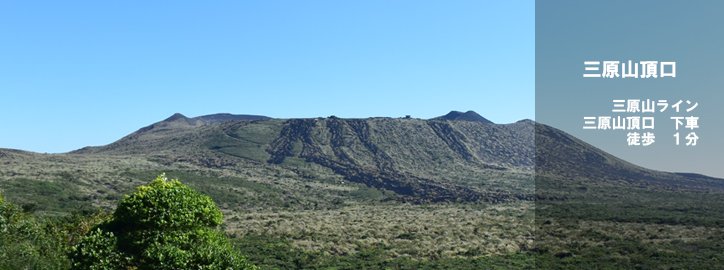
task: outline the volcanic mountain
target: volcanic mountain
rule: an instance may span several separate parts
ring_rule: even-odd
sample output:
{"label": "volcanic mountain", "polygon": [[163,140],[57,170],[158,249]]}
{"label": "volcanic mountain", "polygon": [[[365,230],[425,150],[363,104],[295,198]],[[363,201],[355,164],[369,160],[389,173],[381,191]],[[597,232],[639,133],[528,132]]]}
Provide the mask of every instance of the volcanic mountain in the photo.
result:
{"label": "volcanic mountain", "polygon": [[[707,189],[711,188],[724,189],[721,179],[702,176],[653,171],[626,162],[588,144],[560,130],[528,120],[507,124],[494,124],[473,111],[463,112],[453,111],[445,115],[427,120],[408,118],[386,118],[344,119],[335,117],[298,119],[274,119],[262,116],[219,114],[190,118],[177,114],[139,130],[109,145],[73,150],[72,155],[117,155],[146,156],[168,164],[183,162],[206,168],[233,168],[240,164],[256,164],[287,169],[309,178],[320,177],[314,172],[324,169],[347,180],[396,193],[406,200],[419,201],[489,201],[532,200],[534,191],[533,172],[565,182],[569,180],[596,182],[625,183],[635,186],[649,186],[663,188]],[[307,170],[311,165],[315,170]]]}
{"label": "volcanic mountain", "polygon": [[[666,190],[683,189],[693,191],[724,190],[724,180],[700,175],[663,172],[642,168],[615,157],[560,130],[528,120],[505,124],[494,124],[472,111],[463,113],[454,111],[442,116],[426,120],[411,118],[388,118],[344,119],[336,117],[295,119],[277,119],[254,115],[215,114],[190,118],[178,113],[166,119],[142,128],[108,145],[84,148],[65,154],[46,155],[12,150],[0,150],[0,160],[5,164],[3,173],[13,178],[28,177],[28,172],[34,172],[36,176],[53,181],[60,176],[74,180],[78,190],[93,189],[100,182],[112,194],[121,193],[139,177],[133,175],[173,170],[191,172],[195,175],[226,175],[251,179],[277,191],[274,196],[286,193],[283,189],[296,189],[301,193],[317,192],[312,196],[325,196],[324,191],[309,189],[314,182],[345,181],[384,192],[389,199],[416,202],[507,202],[521,200],[528,201],[543,193],[559,193],[569,186],[620,186]],[[235,188],[230,182],[208,188],[220,189],[229,186],[224,195]],[[22,194],[25,187],[19,184],[17,191]],[[101,205],[104,198],[95,198]],[[17,168],[36,168],[28,171]]]}
{"label": "volcanic mountain", "polygon": [[490,121],[473,111],[462,112],[456,111],[452,111],[447,114],[439,117],[433,118],[433,120],[446,120],[457,121],[455,120],[477,122],[489,124],[494,124]]}
{"label": "volcanic mountain", "polygon": [[[277,119],[262,116],[221,114],[192,117],[176,114],[140,129],[108,145],[89,147],[63,154],[42,154],[0,148],[0,191],[9,201],[45,216],[113,209],[122,196],[163,172],[210,196],[225,213],[228,233],[292,240],[294,246],[309,252],[346,255],[383,243],[391,259],[401,255],[416,258],[436,254],[487,259],[500,254],[516,254],[542,261],[597,260],[605,253],[619,257],[634,250],[652,250],[650,254],[667,254],[680,246],[680,254],[703,253],[691,261],[698,262],[720,253],[724,189],[724,180],[701,175],[655,171],[631,164],[558,129],[529,120],[505,124],[494,123],[473,112],[453,112],[430,119],[376,117],[363,119],[323,118]],[[291,260],[257,247],[256,254]],[[274,247],[276,239],[251,246]]]}

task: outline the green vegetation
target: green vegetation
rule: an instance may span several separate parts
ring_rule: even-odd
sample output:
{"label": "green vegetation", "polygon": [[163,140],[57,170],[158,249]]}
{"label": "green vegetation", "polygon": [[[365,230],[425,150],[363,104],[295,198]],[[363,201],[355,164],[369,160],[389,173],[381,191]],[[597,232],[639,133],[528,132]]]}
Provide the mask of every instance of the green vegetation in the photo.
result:
{"label": "green vegetation", "polygon": [[279,211],[275,213],[249,213],[231,214],[227,229],[231,234],[241,238],[257,235],[283,238],[296,248],[332,256],[349,256],[371,249],[378,249],[383,257],[390,258],[403,257],[419,259],[470,258],[510,254],[533,247],[533,203],[526,203],[493,205],[475,204],[423,205],[391,204],[360,205],[348,206],[340,209],[305,211]]}
{"label": "green vegetation", "polygon": [[112,215],[85,211],[62,215],[48,215],[33,211],[27,207],[21,207],[9,202],[0,193],[0,269],[195,269],[257,269],[248,262],[231,243],[223,232],[216,228],[222,223],[222,214],[210,198],[197,192],[175,180],[168,180],[162,175],[147,185],[139,186],[135,192],[125,197]]}
{"label": "green vegetation", "polygon": [[[164,260],[188,266],[200,258],[236,258],[241,254],[261,269],[712,269],[724,262],[724,184],[720,179],[651,171],[627,163],[550,127],[536,139],[534,161],[533,122],[527,121],[504,125],[457,121],[376,118],[368,119],[327,118],[284,120],[200,122],[176,118],[146,127],[112,144],[65,154],[40,154],[0,149],[0,189],[5,194],[0,221],[0,269],[69,269],[72,262],[79,266],[158,264]],[[187,187],[172,181],[141,182],[163,172],[171,178],[183,179]],[[172,200],[176,194],[184,200]]]}
{"label": "green vegetation", "polygon": [[715,192],[679,191],[658,190],[654,188],[628,187],[603,183],[592,183],[582,190],[580,182],[563,187],[557,186],[567,180],[553,179],[540,179],[537,183],[540,187],[537,192],[542,195],[550,194],[565,195],[563,200],[541,200],[536,203],[536,237],[535,248],[537,266],[546,269],[578,269],[585,268],[608,269],[721,269],[724,258],[724,206],[724,195]]}
{"label": "green vegetation", "polygon": [[79,210],[92,211],[91,201],[94,199],[93,196],[101,196],[100,194],[96,195],[83,195],[80,191],[78,185],[68,185],[65,179],[60,177],[50,181],[41,181],[24,178],[16,179],[6,182],[1,185],[5,193],[9,195],[9,199],[22,207],[25,212],[38,212],[47,215],[61,215],[65,213],[70,209]]}
{"label": "green vegetation", "polygon": [[210,197],[200,194],[176,180],[168,180],[162,174],[149,184],[137,188],[136,192],[125,197],[119,204],[111,219],[104,222],[91,230],[72,250],[70,257],[74,269],[126,269],[130,268],[143,269],[255,269],[231,245],[222,233],[215,228],[222,223],[222,215]]}
{"label": "green vegetation", "polygon": [[100,215],[81,214],[75,214],[62,217],[38,217],[7,201],[0,195],[0,269],[66,269],[70,268],[70,262],[66,256],[66,252],[69,246],[77,240],[95,221],[99,219]]}
{"label": "green vegetation", "polygon": [[391,269],[469,269],[473,270],[484,269],[532,269],[535,263],[533,254],[524,252],[501,255],[497,255],[470,257],[448,257],[433,259],[421,259],[407,256],[389,257],[389,247],[384,245],[373,245],[351,254],[343,255],[330,255],[323,252],[306,250],[295,246],[288,240],[278,237],[258,235],[249,235],[237,240],[237,245],[243,253],[248,254],[250,260],[263,269]]}

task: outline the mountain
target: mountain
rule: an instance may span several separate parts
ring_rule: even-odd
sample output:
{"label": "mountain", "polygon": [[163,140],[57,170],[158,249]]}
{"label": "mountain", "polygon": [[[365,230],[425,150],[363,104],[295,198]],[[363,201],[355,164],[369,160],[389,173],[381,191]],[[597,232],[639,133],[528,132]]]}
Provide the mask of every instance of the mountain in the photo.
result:
{"label": "mountain", "polygon": [[446,115],[428,120],[383,118],[343,119],[337,117],[281,120],[258,116],[219,114],[188,118],[180,114],[143,128],[109,145],[75,150],[72,154],[152,156],[170,163],[182,161],[192,163],[198,166],[222,169],[244,163],[262,164],[287,168],[301,174],[301,164],[323,167],[350,181],[361,183],[370,187],[393,191],[409,201],[489,201],[528,200],[533,197],[532,184],[524,181],[501,181],[492,176],[504,172],[523,179],[535,170],[539,176],[552,176],[557,179],[586,179],[590,181],[609,182],[626,181],[632,185],[665,188],[682,188],[704,190],[711,188],[723,189],[722,180],[714,178],[648,170],[615,157],[560,130],[528,120],[523,120],[509,124],[494,124],[473,111],[463,112],[452,111]]}
{"label": "mountain", "polygon": [[[231,122],[237,122],[267,120],[273,119],[265,116],[253,115],[238,115],[223,113],[207,115],[191,118],[189,118],[180,113],[176,113],[171,116],[161,121],[142,128],[135,132],[128,135],[109,145],[98,147],[87,147],[70,152],[76,154],[103,153],[125,153],[134,154],[147,153],[152,150],[155,151],[167,150],[162,148],[172,146],[167,143],[183,136],[180,134],[197,134],[199,130],[204,130],[204,127],[213,126]],[[149,143],[156,144],[160,147],[154,148],[147,148]],[[205,138],[199,137],[199,141]],[[200,135],[204,135],[202,131]]]}
{"label": "mountain", "polygon": [[440,120],[463,121],[467,121],[484,123],[489,124],[494,124],[490,121],[473,111],[462,112],[456,111],[452,111],[447,114],[439,117],[433,118],[433,120]]}
{"label": "mountain", "polygon": [[[585,186],[607,184],[659,189],[724,190],[724,180],[699,175],[663,172],[645,169],[615,157],[560,130],[528,120],[507,124],[494,124],[472,111],[464,113],[453,111],[446,115],[428,120],[391,118],[345,119],[335,117],[298,119],[277,119],[253,115],[214,114],[190,118],[177,113],[161,121],[142,128],[108,145],[83,148],[66,154],[46,156],[29,153],[20,154],[29,160],[65,157],[87,160],[126,159],[153,164],[160,169],[181,167],[204,171],[220,171],[229,170],[248,175],[250,170],[281,171],[303,179],[339,178],[371,188],[391,192],[397,200],[417,202],[466,201],[504,202],[534,199],[536,191],[535,171],[537,179],[556,179],[553,186],[585,182]],[[538,181],[538,194],[543,193],[547,183]],[[0,151],[0,159],[7,159],[10,151]],[[257,173],[255,178],[270,178],[266,173]]]}
{"label": "mountain", "polygon": [[546,177],[554,179],[559,182],[568,179],[582,179],[592,182],[626,183],[626,185],[641,187],[651,187],[669,189],[682,189],[704,191],[714,189],[724,192],[724,180],[697,174],[675,173],[657,171],[644,168],[625,161],[610,154],[560,130],[546,125],[536,124],[536,175],[540,177]]}
{"label": "mountain", "polygon": [[[724,187],[724,180],[696,174],[660,172],[631,164],[558,129],[528,120],[496,125],[472,111],[463,113],[454,111],[434,119],[388,118],[344,119],[332,116],[325,118],[277,119],[262,116],[218,114],[190,118],[178,113],[136,131],[108,145],[87,147],[63,154],[42,154],[0,148],[0,190],[8,200],[44,216],[66,215],[72,212],[114,208],[120,197],[163,172],[212,197],[223,210],[227,233],[252,238],[245,252],[271,268],[288,268],[296,256],[289,250],[297,250],[309,258],[324,256],[326,262],[336,262],[339,255],[361,265],[372,253],[378,261],[421,259],[425,262],[451,262],[453,268],[481,269],[479,258],[501,260],[505,266],[535,263],[543,268],[556,268],[568,262],[571,269],[590,268],[591,262],[601,266],[615,259],[623,269],[641,261],[634,249],[650,254],[688,254],[695,249],[699,255],[690,261],[676,259],[682,256],[655,257],[654,265],[664,262],[678,269],[719,254],[724,229]],[[259,249],[278,245],[280,250]],[[616,254],[613,259],[600,254]]]}
{"label": "mountain", "polygon": [[[262,117],[235,117],[224,114],[188,118],[178,113],[166,119],[143,128],[109,145],[97,147],[87,147],[70,153],[74,155],[121,155],[152,156],[172,162],[184,161],[203,167],[220,168],[233,167],[240,163],[249,163],[281,166],[301,173],[300,168],[289,161],[297,161],[323,167],[351,181],[398,193],[404,200],[421,201],[502,201],[532,198],[531,183],[511,182],[492,184],[497,179],[491,179],[485,188],[479,187],[481,180],[504,171],[512,175],[530,175],[533,168],[533,122],[522,122],[505,125],[485,124],[480,121],[435,119],[431,120],[378,118],[360,119],[322,118],[281,120]],[[467,116],[478,115],[468,111]]]}
{"label": "mountain", "polygon": [[254,115],[237,115],[226,113],[217,113],[219,114],[214,114],[201,116],[193,118],[194,120],[198,120],[209,123],[219,122],[232,121],[243,121],[264,120],[268,120],[273,119],[266,116]]}

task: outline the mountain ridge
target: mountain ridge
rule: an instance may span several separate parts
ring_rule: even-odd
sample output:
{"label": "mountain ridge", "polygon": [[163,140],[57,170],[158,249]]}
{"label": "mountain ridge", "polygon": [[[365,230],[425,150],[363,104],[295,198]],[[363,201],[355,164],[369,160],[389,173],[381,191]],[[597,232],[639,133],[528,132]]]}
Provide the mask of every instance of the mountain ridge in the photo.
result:
{"label": "mountain ridge", "polygon": [[[537,164],[537,173],[544,174],[566,175],[571,172],[579,172],[570,166],[558,168],[548,165],[553,164],[557,166],[577,164],[570,160],[549,160],[563,157],[579,159],[585,162],[601,164],[601,168],[606,168],[611,172],[622,172],[616,176],[623,179],[634,178],[654,179],[665,173],[667,178],[719,179],[715,177],[691,173],[654,171],[647,169],[613,156],[562,131],[527,119],[508,124],[494,124],[473,111],[462,112],[452,111],[445,115],[426,120],[400,119],[381,117],[354,119],[332,117],[324,118],[278,119],[257,115],[238,115],[223,113],[204,115],[190,118],[180,113],[176,113],[165,119],[142,128],[112,143],[101,146],[90,146],[72,151],[67,154],[147,154],[151,151],[167,151],[173,146],[183,148],[183,144],[194,141],[205,140],[204,136],[227,136],[225,129],[232,129],[236,126],[266,121],[275,122],[274,127],[295,142],[307,143],[307,151],[293,154],[290,149],[280,150],[281,136],[269,130],[269,136],[274,136],[276,142],[269,141],[265,152],[271,156],[266,160],[256,160],[261,162],[280,163],[288,156],[299,156],[325,163],[329,166],[338,166],[347,153],[338,149],[345,146],[342,138],[334,138],[324,145],[332,145],[338,148],[322,151],[325,155],[332,153],[334,162],[320,161],[320,157],[309,154],[316,146],[314,140],[307,138],[320,130],[303,130],[308,129],[323,128],[328,132],[342,132],[357,137],[356,142],[378,159],[387,154],[370,141],[370,123],[388,122],[395,123],[392,128],[405,127],[404,121],[417,123],[416,130],[426,129],[429,137],[438,139],[436,144],[447,145],[449,152],[465,162],[475,163],[487,169],[531,169]],[[495,144],[511,138],[524,137],[523,141],[517,141],[517,146]],[[389,164],[379,161],[375,170],[383,171],[389,170]],[[589,177],[606,174],[604,169],[598,168]],[[487,142],[470,143],[480,138],[491,138]],[[575,145],[575,149],[560,146]],[[223,150],[229,147],[211,146]],[[572,177],[588,177],[584,175],[571,175]],[[549,153],[554,150],[566,153]],[[522,148],[524,153],[515,153]],[[539,157],[534,161],[533,156]],[[208,148],[201,145],[197,147]]]}
{"label": "mountain ridge", "polygon": [[[256,164],[273,168],[280,167],[315,178],[317,173],[303,171],[310,166],[326,170],[347,180],[378,189],[392,191],[403,200],[418,201],[484,201],[497,202],[534,199],[534,184],[531,177],[550,176],[556,178],[585,180],[591,183],[615,183],[623,181],[635,186],[669,189],[705,190],[709,188],[724,189],[723,181],[717,178],[651,170],[633,164],[613,156],[562,131],[527,119],[508,124],[494,124],[471,110],[465,113],[453,111],[446,115],[426,120],[420,119],[379,117],[359,119],[348,119],[335,117],[319,118],[281,119],[250,115],[215,114],[189,118],[179,113],[140,129],[108,145],[81,148],[68,154],[83,156],[128,156],[147,157],[163,164],[185,163],[203,168],[223,170],[244,164]],[[508,178],[497,179],[495,175],[502,175]]]}
{"label": "mountain ridge", "polygon": [[495,124],[491,121],[490,121],[477,113],[471,110],[464,112],[457,111],[453,110],[447,114],[439,117],[432,118],[432,120],[441,120],[462,121],[466,121],[479,122],[489,124]]}
{"label": "mountain ridge", "polygon": [[[165,122],[172,122],[180,120],[191,126],[201,125],[198,121],[204,122],[204,124],[217,124],[225,122],[242,121],[278,120],[282,121],[299,120],[324,119],[322,118],[305,118],[277,119],[260,115],[249,115],[245,114],[237,115],[226,113],[221,113],[205,115],[189,118],[180,113],[176,113],[171,116],[159,122],[150,125],[128,135],[145,132]],[[546,125],[541,124],[529,119],[524,119],[508,124],[496,124],[486,119],[473,111],[462,112],[458,111],[451,111],[447,114],[426,120],[433,129],[441,129],[445,126],[431,121],[462,121],[483,123],[502,127],[506,126],[529,125],[542,128],[536,130],[536,132],[540,131],[555,130],[554,134],[565,134],[564,138],[572,138],[580,142],[580,140],[562,131]],[[327,118],[329,121],[337,119],[344,121],[365,121],[377,119],[383,119],[392,120],[396,118],[386,117],[352,118],[340,118],[332,116]],[[85,152],[82,149],[103,147],[108,145],[102,146],[91,146],[72,151],[71,153]],[[697,175],[696,173],[670,172],[671,173],[690,176]],[[446,143],[455,148],[456,143],[451,137]],[[585,147],[591,147],[597,149],[606,155],[612,156],[606,152],[586,143]],[[471,159],[470,153],[465,153],[463,149],[459,149],[464,152],[460,154]],[[619,160],[633,166],[640,167],[622,159]],[[717,178],[705,175],[699,175],[704,177]],[[445,131],[439,131],[442,135]],[[567,139],[569,142],[574,140]]]}
{"label": "mountain ridge", "polygon": [[[243,237],[259,235],[273,239],[291,239],[294,246],[318,255],[320,251],[338,255],[359,254],[383,242],[388,256],[425,257],[435,254],[433,259],[459,257],[485,259],[506,253],[533,259],[600,256],[600,247],[613,246],[613,251],[649,250],[654,242],[657,252],[666,252],[693,238],[699,250],[716,250],[720,245],[723,207],[717,203],[724,197],[724,180],[691,173],[670,173],[651,170],[629,163],[556,128],[526,119],[505,125],[455,118],[448,119],[384,118],[346,119],[337,117],[286,119],[231,119],[225,114],[190,118],[178,113],[170,117],[142,128],[110,144],[84,148],[66,154],[41,154],[17,150],[0,149],[0,193],[24,209],[34,209],[38,215],[63,216],[79,211],[91,213],[115,208],[120,197],[161,173],[180,180],[212,198],[224,212],[227,233]],[[594,250],[580,249],[583,242],[590,243]],[[277,240],[271,240],[254,246],[268,246]],[[711,258],[711,251],[700,258]],[[688,245],[681,252],[688,255]],[[257,251],[268,255],[269,249]]]}

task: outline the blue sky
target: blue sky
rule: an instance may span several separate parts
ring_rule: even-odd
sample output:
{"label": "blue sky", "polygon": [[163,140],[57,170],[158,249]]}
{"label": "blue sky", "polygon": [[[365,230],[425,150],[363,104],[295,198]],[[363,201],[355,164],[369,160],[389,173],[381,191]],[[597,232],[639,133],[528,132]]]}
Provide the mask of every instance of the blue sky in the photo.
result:
{"label": "blue sky", "polygon": [[89,145],[107,144],[142,127],[179,112],[191,117],[214,113],[257,114],[283,118],[328,116],[333,114],[341,117],[402,116],[429,118],[444,114],[451,110],[474,110],[494,122],[505,123],[534,117],[535,1],[95,1],[1,1],[0,9],[0,148],[14,148],[42,152],[63,152]]}

